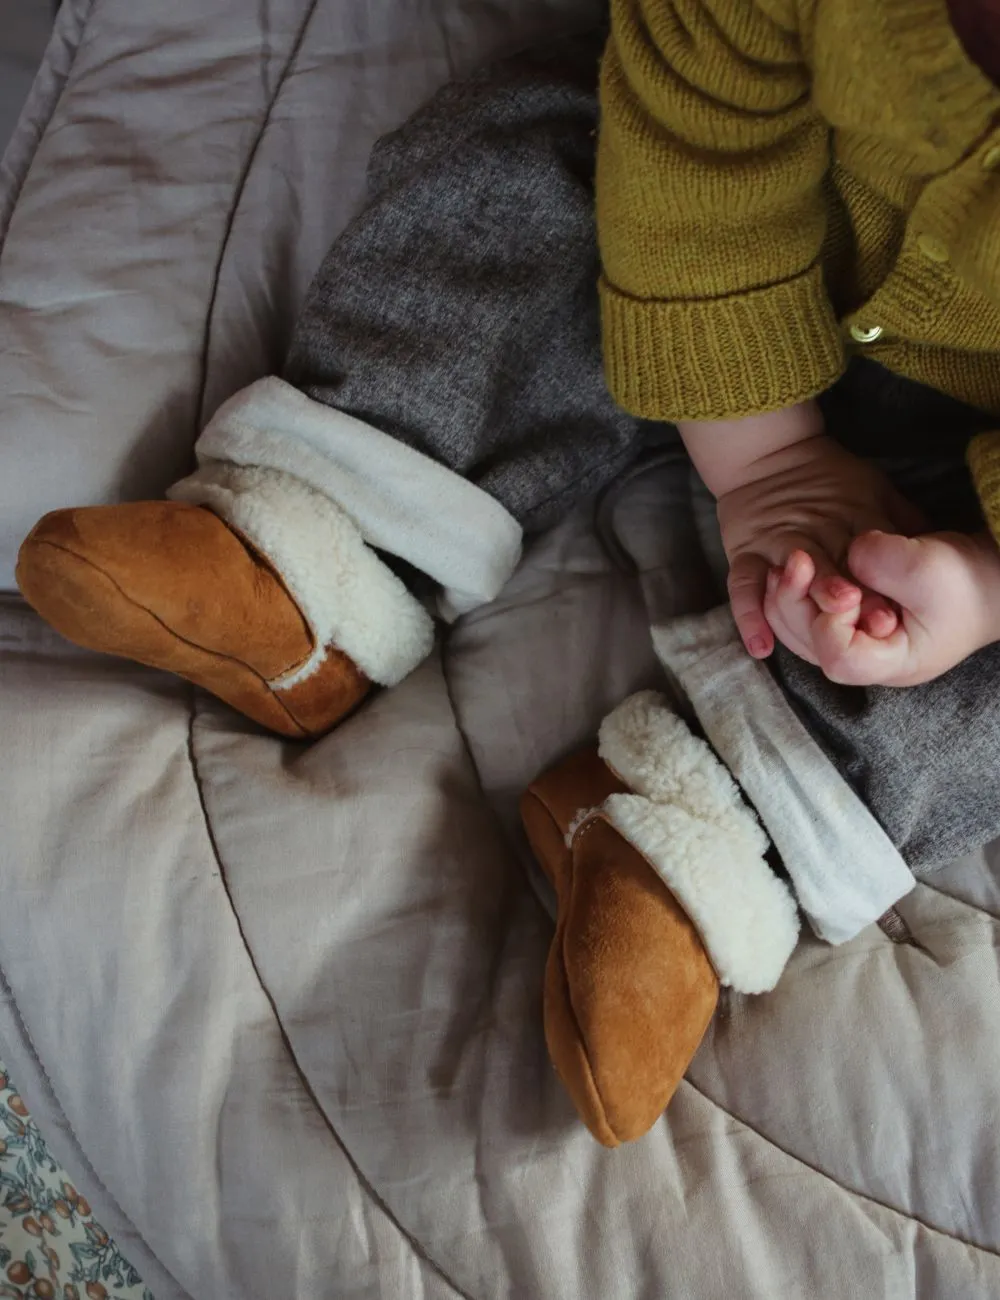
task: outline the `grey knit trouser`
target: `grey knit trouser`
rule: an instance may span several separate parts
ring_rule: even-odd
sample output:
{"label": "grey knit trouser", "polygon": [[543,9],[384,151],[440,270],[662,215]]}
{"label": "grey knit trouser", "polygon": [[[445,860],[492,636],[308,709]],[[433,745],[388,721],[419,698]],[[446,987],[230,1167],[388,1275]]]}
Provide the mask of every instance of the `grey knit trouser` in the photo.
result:
{"label": "grey knit trouser", "polygon": [[403,127],[377,144],[370,165],[370,201],[363,214],[333,246],[314,281],[291,344],[284,377],[308,395],[373,424],[463,476],[493,496],[529,531],[546,528],[580,499],[608,484],[633,458],[644,437],[643,425],[614,406],[603,381],[599,354],[598,259],[593,224],[594,134],[597,122],[595,90],[601,38],[592,34],[505,62],[446,89]]}

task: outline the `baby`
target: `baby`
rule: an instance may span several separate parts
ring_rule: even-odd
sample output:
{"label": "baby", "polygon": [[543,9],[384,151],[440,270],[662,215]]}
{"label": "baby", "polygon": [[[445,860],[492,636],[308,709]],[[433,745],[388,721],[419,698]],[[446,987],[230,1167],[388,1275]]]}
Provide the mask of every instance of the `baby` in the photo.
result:
{"label": "baby", "polygon": [[[793,879],[809,878],[802,906],[837,922],[817,931],[842,942],[879,917],[914,884],[911,874],[1000,835],[1000,801],[983,797],[982,772],[996,763],[1000,710],[991,690],[1000,662],[1000,560],[989,533],[919,535],[926,523],[875,468],[887,428],[909,459],[968,452],[982,507],[955,513],[955,527],[1000,522],[1000,90],[978,65],[998,70],[969,5],[949,16],[944,0],[615,0],[604,65],[594,233],[595,72],[605,33],[560,39],[448,88],[373,151],[368,204],[327,253],[298,318],[282,374],[261,378],[223,403],[196,441],[197,468],[162,500],[64,509],[42,518],[22,545],[17,577],[28,601],[70,640],[180,674],[270,730],[300,740],[324,735],[361,704],[372,685],[396,686],[432,651],[428,591],[446,619],[489,604],[516,569],[522,540],[592,503],[655,443],[690,488],[673,424],[717,502],[734,612],[749,653],[764,658],[782,641],[770,673],[743,657],[725,609],[706,616],[727,638],[720,681],[727,745],[772,745],[744,786]],[[662,702],[640,694],[605,721],[600,742],[533,784],[522,807],[529,840],[558,897],[544,1011],[551,1054],[587,1123],[608,1144],[642,1132],[663,1108],[713,1013],[722,979],[745,993],[771,987],[796,941],[795,904],[763,858],[763,839],[730,778]],[[536,610],[554,639],[575,634],[555,598]],[[614,1124],[594,1111],[595,1079],[617,1088]],[[710,585],[693,542],[683,561]],[[829,681],[915,686],[854,691]],[[566,709],[567,745],[585,724]],[[747,960],[738,982],[728,958]]]}
{"label": "baby", "polygon": [[[1000,636],[1000,552],[991,534],[918,536],[923,521],[877,470],[828,438],[816,396],[839,378],[847,348],[858,348],[885,367],[996,416],[1000,414],[1000,30],[998,0],[881,0],[875,5],[804,0],[614,0],[612,37],[604,64],[597,183],[605,352],[612,391],[622,404],[644,417],[677,422],[690,455],[718,502],[733,612],[748,652],[764,659],[777,639],[839,683],[905,686],[929,681]],[[1000,527],[1000,445],[987,436],[972,443],[971,460],[986,517]]]}
{"label": "baby", "polygon": [[[991,533],[934,533],[874,464],[848,449],[844,439],[874,410],[928,425],[934,447],[967,451],[987,523],[1000,519],[1000,192],[999,0],[695,0],[614,0],[602,70],[594,245],[594,38],[570,38],[447,89],[373,153],[369,205],[326,255],[297,324],[284,370],[235,395],[212,419],[197,443],[198,470],[160,501],[58,511],[41,521],[21,548],[20,588],[43,616],[72,640],[182,674],[270,728],[297,737],[323,734],[363,699],[371,683],[394,686],[430,652],[433,625],[411,581],[420,573],[437,586],[445,618],[490,602],[515,568],[522,536],[548,527],[609,483],[672,423],[718,505],[733,614],[750,655],[767,658],[778,641],[838,684],[910,686],[929,682],[1000,637],[1000,553]],[[878,430],[860,449],[875,456]]]}

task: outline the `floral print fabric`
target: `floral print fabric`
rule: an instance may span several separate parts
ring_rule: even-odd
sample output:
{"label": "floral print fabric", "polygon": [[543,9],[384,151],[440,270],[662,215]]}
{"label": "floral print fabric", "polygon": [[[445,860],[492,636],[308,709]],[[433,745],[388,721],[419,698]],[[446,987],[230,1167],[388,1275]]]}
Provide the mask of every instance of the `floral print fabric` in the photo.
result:
{"label": "floral print fabric", "polygon": [[152,1295],[104,1229],[93,1219],[88,1202],[51,1156],[43,1138],[2,1064],[0,1064],[0,1300],[153,1300]]}

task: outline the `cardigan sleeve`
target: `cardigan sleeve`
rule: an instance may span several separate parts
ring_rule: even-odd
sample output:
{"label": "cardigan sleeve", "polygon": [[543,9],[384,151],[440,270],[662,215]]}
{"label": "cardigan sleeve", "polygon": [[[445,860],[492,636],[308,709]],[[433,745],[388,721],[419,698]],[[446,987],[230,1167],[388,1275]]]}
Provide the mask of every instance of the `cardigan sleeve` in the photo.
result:
{"label": "cardigan sleeve", "polygon": [[604,356],[609,385],[618,403],[642,417],[670,421],[733,418],[792,405],[827,388],[844,369],[844,346],[824,285],[820,255],[826,229],[824,179],[829,166],[830,130],[812,104],[810,74],[802,54],[792,6],[784,16],[773,12],[789,0],[611,0],[612,26],[601,72],[601,120],[597,168],[597,221],[603,271],[601,289]]}

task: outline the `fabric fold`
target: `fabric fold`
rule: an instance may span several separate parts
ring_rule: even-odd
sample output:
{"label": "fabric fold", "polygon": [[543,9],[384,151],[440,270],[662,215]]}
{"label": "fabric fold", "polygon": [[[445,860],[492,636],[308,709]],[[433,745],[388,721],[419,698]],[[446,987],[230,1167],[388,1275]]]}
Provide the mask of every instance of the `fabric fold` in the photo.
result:
{"label": "fabric fold", "polygon": [[657,654],[691,704],[708,739],[754,805],[791,878],[798,900],[817,935],[833,944],[845,943],[879,918],[915,886],[914,877],[884,829],[850,787],[806,729],[764,665],[751,659],[743,648],[727,605],[703,615],[673,619],[654,627],[653,636]]}
{"label": "fabric fold", "polygon": [[195,446],[199,464],[214,462],[292,475],[348,516],[367,545],[400,559],[441,585],[440,613],[450,620],[496,598],[520,560],[522,529],[512,515],[487,493],[440,464],[366,422],[310,398],[278,377],[260,379],[227,400],[208,424]]}

